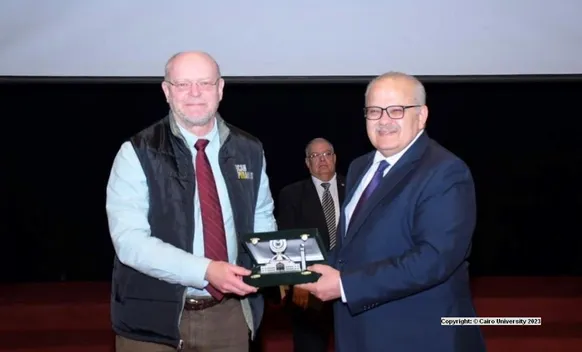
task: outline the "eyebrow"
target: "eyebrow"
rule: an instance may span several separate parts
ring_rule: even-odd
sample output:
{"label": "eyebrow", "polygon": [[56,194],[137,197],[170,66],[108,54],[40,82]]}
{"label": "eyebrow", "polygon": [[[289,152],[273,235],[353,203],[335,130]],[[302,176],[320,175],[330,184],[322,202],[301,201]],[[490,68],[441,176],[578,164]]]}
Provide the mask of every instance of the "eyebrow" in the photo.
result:
{"label": "eyebrow", "polygon": [[178,78],[174,80],[183,81],[196,81],[213,80],[217,80],[221,77],[215,77],[217,78],[212,77],[204,76],[206,77],[196,78]]}

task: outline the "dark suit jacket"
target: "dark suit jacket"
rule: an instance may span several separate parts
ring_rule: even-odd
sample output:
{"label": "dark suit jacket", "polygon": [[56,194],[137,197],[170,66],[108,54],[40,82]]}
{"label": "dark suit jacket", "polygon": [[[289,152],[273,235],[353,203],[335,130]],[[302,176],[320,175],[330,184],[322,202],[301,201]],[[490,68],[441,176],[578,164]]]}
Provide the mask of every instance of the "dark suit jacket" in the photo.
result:
{"label": "dark suit jacket", "polygon": [[[479,326],[441,326],[441,317],[475,317],[469,282],[468,259],[476,218],[475,188],[470,171],[464,162],[434,141],[424,132],[389,172],[346,231],[344,205],[338,230],[338,245],[330,258],[330,263],[340,271],[347,304],[339,300],[334,304],[336,351],[341,352],[427,352],[481,352],[486,350]],[[355,159],[350,165],[346,183],[347,195],[344,204],[348,204],[363,175],[372,165],[375,151]]]}
{"label": "dark suit jacket", "polygon": [[[285,187],[281,190],[278,199],[278,215],[277,220],[279,230],[298,228],[317,228],[327,249],[329,249],[329,233],[326,222],[322,205],[316,189],[311,177],[307,179],[296,182]],[[340,210],[344,198],[345,190],[345,180],[343,176],[336,174]]]}

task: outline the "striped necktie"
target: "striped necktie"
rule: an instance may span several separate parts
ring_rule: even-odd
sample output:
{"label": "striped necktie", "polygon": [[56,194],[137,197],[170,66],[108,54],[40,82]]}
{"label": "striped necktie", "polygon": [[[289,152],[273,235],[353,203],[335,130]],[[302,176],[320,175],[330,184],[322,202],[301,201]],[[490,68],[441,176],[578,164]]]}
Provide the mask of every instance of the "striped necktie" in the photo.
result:
{"label": "striped necktie", "polygon": [[[204,249],[205,257],[217,261],[228,261],[228,256],[226,240],[223,217],[216,185],[211,166],[204,150],[210,141],[201,139],[196,142],[195,146],[197,153],[195,162],[196,180],[198,183],[198,189],[202,218],[202,223],[204,243]],[[215,299],[222,300],[224,294],[210,284],[205,288]]]}
{"label": "striped necktie", "polygon": [[324,189],[322,200],[322,204],[327,225],[329,234],[330,246],[330,251],[334,248],[336,244],[336,224],[335,207],[333,199],[330,190],[330,183],[321,183],[321,185]]}

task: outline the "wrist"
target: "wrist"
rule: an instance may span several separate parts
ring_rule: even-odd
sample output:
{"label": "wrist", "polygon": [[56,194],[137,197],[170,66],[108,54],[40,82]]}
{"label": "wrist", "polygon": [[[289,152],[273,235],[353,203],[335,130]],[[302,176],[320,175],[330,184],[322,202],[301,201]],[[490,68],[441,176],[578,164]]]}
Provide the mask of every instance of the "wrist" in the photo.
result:
{"label": "wrist", "polygon": [[209,272],[211,268],[211,267],[214,262],[213,260],[209,260],[207,265],[205,269],[204,280],[208,281]]}

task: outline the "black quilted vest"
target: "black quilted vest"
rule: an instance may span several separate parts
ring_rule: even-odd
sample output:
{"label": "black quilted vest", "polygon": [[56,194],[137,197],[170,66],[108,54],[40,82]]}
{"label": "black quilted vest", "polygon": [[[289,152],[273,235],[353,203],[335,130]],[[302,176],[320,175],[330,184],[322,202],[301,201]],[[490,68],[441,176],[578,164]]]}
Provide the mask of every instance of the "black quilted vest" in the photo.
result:
{"label": "black quilted vest", "polygon": [[[192,254],[194,231],[194,207],[195,175],[192,155],[171,119],[167,116],[162,120],[133,136],[131,140],[147,179],[150,200],[149,219],[151,235]],[[113,329],[117,334],[132,339],[157,343],[178,347],[180,343],[179,324],[186,288],[147,276],[123,264],[115,256],[112,281],[111,314]],[[259,140],[217,117],[221,147],[219,153],[221,169],[225,178],[232,207],[237,234],[252,232],[254,228],[254,215],[263,164],[263,149]],[[255,332],[261,322],[264,307],[262,295],[257,294],[249,297]],[[239,180],[235,165],[246,165],[248,171],[253,172],[254,180]],[[241,246],[237,262],[240,266],[251,268],[251,259]]]}

